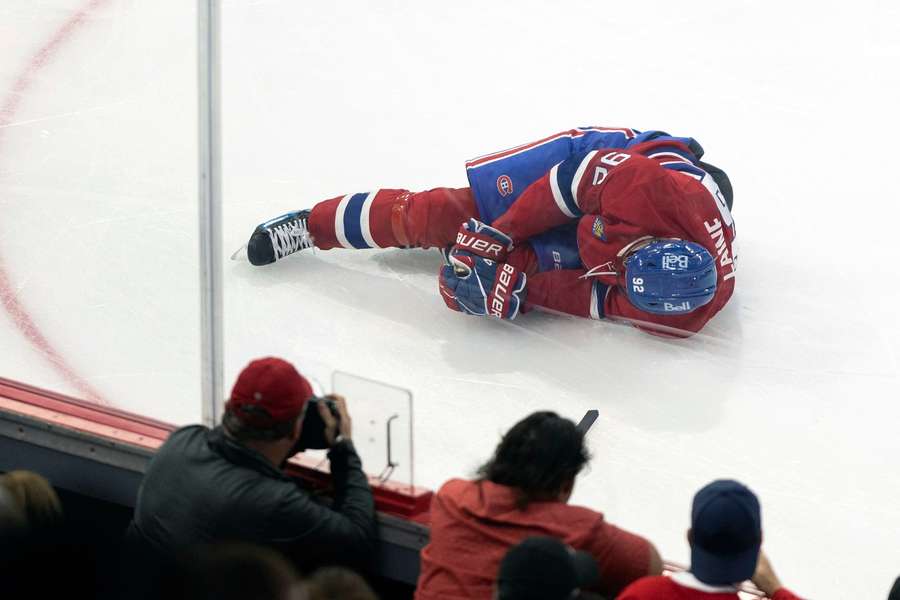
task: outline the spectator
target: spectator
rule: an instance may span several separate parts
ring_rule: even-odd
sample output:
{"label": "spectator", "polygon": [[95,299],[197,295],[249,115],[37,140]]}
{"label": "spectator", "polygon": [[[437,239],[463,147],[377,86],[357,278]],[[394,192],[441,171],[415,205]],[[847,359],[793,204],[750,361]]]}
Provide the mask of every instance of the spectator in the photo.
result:
{"label": "spectator", "polygon": [[29,528],[34,529],[43,529],[59,525],[62,520],[62,507],[58,496],[53,488],[45,478],[31,471],[17,470],[0,476],[0,486],[5,487],[15,500],[22,512]]}
{"label": "spectator", "polygon": [[578,596],[581,589],[595,585],[598,580],[597,563],[590,554],[572,549],[557,539],[549,537],[530,537],[510,549],[501,562],[496,585],[496,600],[569,600]]}
{"label": "spectator", "polygon": [[309,580],[309,600],[378,600],[376,595],[363,578],[356,573],[347,569],[338,567],[330,567],[317,570]]}
{"label": "spectator", "polygon": [[522,420],[504,435],[491,460],[479,470],[480,478],[473,481],[454,479],[444,484],[431,503],[431,540],[421,553],[421,570],[416,593],[417,600],[449,600],[457,598],[490,599],[501,560],[512,546],[533,535],[549,535],[560,539],[573,548],[590,553],[595,558],[602,576],[596,590],[612,596],[629,583],[643,576],[662,572],[661,560],[654,546],[645,539],[609,524],[602,514],[591,509],[568,504],[577,475],[589,460],[583,437],[573,422],[550,412],[537,412]]}
{"label": "spectator", "polygon": [[191,548],[180,553],[174,569],[159,596],[168,600],[307,600],[307,595],[293,567],[278,553],[270,549],[249,544],[240,543]]}
{"label": "spectator", "polygon": [[694,496],[688,540],[691,548],[691,570],[668,577],[648,577],[632,584],[618,596],[618,600],[647,600],[661,598],[677,598],[685,600],[738,600],[739,583],[749,579],[772,600],[798,600],[797,596],[782,586],[766,556],[761,551],[762,534],[760,508],[757,497],[749,488],[733,480],[716,480],[703,488]]}
{"label": "spectator", "polygon": [[278,547],[302,568],[333,561],[356,562],[370,557],[376,543],[373,496],[351,440],[351,421],[344,398],[334,396],[340,419],[335,419],[322,401],[314,404],[324,424],[335,495],[330,507],[320,503],[280,470],[282,465],[293,452],[304,422],[304,411],[313,395],[310,385],[286,360],[266,358],[251,362],[240,374],[225,408],[222,425],[211,430],[203,426],[188,426],[173,432],[152,459],[140,489],[128,537],[133,547],[163,560],[174,551],[192,545],[223,541],[242,541]]}
{"label": "spectator", "polygon": [[[64,519],[61,502],[56,492],[46,479],[34,472],[18,470],[0,476],[0,572],[2,576],[2,594],[4,598],[82,597],[103,598],[108,590],[98,576],[109,572],[102,560],[105,556],[94,527],[88,536]],[[52,565],[52,576],[48,576],[48,565]]]}
{"label": "spectator", "polygon": [[17,535],[25,526],[27,520],[19,504],[9,490],[0,482],[0,542],[4,541],[9,536]]}

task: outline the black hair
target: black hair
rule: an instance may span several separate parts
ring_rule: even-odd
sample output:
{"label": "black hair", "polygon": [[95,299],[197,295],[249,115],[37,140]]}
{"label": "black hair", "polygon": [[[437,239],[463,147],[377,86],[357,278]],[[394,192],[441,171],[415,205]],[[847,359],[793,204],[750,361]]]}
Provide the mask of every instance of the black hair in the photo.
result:
{"label": "black hair", "polygon": [[377,596],[361,575],[347,568],[338,566],[331,566],[318,569],[308,580],[309,600],[377,600]]}
{"label": "black hair", "polygon": [[246,543],[226,542],[213,545],[192,546],[180,550],[165,563],[158,585],[160,598],[203,600],[247,600],[285,598],[299,586],[299,578],[294,568],[286,558],[273,549]]}
{"label": "black hair", "polygon": [[257,440],[268,441],[272,441],[288,437],[292,434],[296,423],[300,416],[296,417],[284,422],[275,423],[269,427],[258,427],[250,425],[243,420],[230,409],[226,409],[222,419],[222,425],[231,436],[239,441]]}
{"label": "black hair", "polygon": [[502,438],[491,459],[477,471],[480,477],[494,483],[515,488],[519,494],[517,505],[523,509],[532,501],[553,499],[560,493],[568,482],[572,481],[590,460],[590,455],[584,443],[584,435],[576,427],[574,422],[549,411],[541,411],[530,415],[513,426]]}
{"label": "black hair", "polygon": [[888,600],[900,600],[900,576],[895,581],[888,596]]}

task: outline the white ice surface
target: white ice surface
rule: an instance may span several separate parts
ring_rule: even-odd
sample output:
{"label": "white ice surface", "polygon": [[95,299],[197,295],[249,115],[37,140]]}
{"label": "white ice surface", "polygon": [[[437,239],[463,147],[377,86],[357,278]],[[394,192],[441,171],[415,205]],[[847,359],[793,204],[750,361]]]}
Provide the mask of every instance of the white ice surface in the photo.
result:
{"label": "white ice surface", "polygon": [[[226,263],[226,386],[247,360],[261,354],[284,355],[325,384],[334,368],[358,373],[414,390],[417,483],[437,488],[448,477],[470,475],[513,421],[537,409],[552,409],[575,419],[594,406],[602,413],[589,438],[595,460],[579,481],[573,501],[602,509],[611,521],[650,537],[668,559],[687,562],[686,530],[692,494],[712,478],[737,477],[758,492],[763,504],[766,548],[786,585],[813,598],[880,598],[900,571],[898,333],[896,140],[900,131],[900,9],[885,1],[837,2],[349,2],[231,1],[224,4],[225,251],[239,247],[258,222],[324,198],[382,187],[465,186],[464,159],[578,125],[623,125],[695,136],[732,178],[741,255],[735,297],[698,337],[681,341],[658,339],[622,326],[542,314],[529,314],[511,324],[462,317],[445,309],[437,293],[438,254],[424,251],[317,252],[258,270],[245,263]],[[198,419],[197,291],[194,52],[192,2],[102,1],[41,69],[0,134],[0,260],[25,307],[51,343],[82,377],[119,407],[179,423]],[[0,93],[5,97],[19,74],[79,2],[13,0],[0,7]],[[25,340],[12,317],[0,315],[0,374],[70,393],[77,391]]]}

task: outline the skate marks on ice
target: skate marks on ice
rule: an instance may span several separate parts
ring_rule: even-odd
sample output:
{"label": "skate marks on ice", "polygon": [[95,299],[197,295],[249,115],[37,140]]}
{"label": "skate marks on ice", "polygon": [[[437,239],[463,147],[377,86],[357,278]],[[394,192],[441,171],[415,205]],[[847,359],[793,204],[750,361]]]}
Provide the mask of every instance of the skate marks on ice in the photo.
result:
{"label": "skate marks on ice", "polygon": [[[438,251],[398,250],[356,252],[339,250],[305,254],[259,269],[243,263],[230,264],[229,275],[249,290],[270,294],[280,287],[295,299],[289,313],[311,320],[347,318],[360,339],[381,330],[378,323],[387,323],[393,335],[373,361],[400,361],[429,374],[429,381],[443,382],[435,389],[464,390],[470,395],[476,390],[491,390],[512,401],[537,388],[542,389],[543,407],[566,412],[566,407],[599,405],[603,414],[642,428],[687,431],[703,430],[717,424],[720,403],[727,398],[739,352],[739,323],[728,308],[702,334],[685,341],[651,336],[625,325],[533,311],[511,322],[471,317],[447,310],[438,294],[437,273],[442,263]],[[433,386],[415,388],[417,398]],[[690,384],[695,380],[704,382],[703,387]]]}
{"label": "skate marks on ice", "polygon": [[[335,250],[322,251],[312,250],[269,265],[254,268],[249,262],[238,261],[229,264],[225,274],[227,298],[230,292],[228,285],[229,279],[245,293],[252,293],[253,289],[273,290],[284,287],[285,299],[294,298],[297,310],[310,309],[302,302],[307,295],[329,300],[326,305],[340,305],[354,312],[390,320],[399,325],[417,323],[417,313],[409,311],[411,306],[428,305],[433,300],[439,302],[437,308],[443,308],[437,290],[437,274],[442,262],[437,251],[413,250],[354,251]],[[269,296],[269,300],[277,304],[280,299]],[[310,318],[325,317],[329,315],[310,315]]]}
{"label": "skate marks on ice", "polygon": [[[758,402],[760,397],[806,400],[825,382],[844,377],[865,378],[891,376],[890,357],[869,359],[866,352],[879,338],[863,324],[851,320],[823,324],[820,316],[805,309],[805,297],[782,294],[774,310],[762,287],[754,289],[751,282],[738,289],[732,301],[698,334],[688,339],[659,338],[619,323],[591,321],[563,315],[532,312],[512,322],[469,317],[447,310],[437,294],[437,273],[443,261],[435,250],[391,250],[361,252],[337,250],[303,254],[259,270],[247,264],[234,264],[230,275],[252,289],[285,288],[285,293],[297,298],[290,312],[302,312],[306,319],[338,318],[336,307],[349,316],[353,330],[342,339],[349,343],[378,329],[367,322],[385,322],[396,335],[383,346],[383,353],[372,360],[394,360],[414,365],[450,387],[500,390],[508,398],[537,385],[547,389],[546,407],[599,404],[604,415],[648,431],[702,431],[717,426],[725,403]],[[859,343],[847,345],[851,328]],[[403,339],[417,339],[416,345],[406,345]]]}

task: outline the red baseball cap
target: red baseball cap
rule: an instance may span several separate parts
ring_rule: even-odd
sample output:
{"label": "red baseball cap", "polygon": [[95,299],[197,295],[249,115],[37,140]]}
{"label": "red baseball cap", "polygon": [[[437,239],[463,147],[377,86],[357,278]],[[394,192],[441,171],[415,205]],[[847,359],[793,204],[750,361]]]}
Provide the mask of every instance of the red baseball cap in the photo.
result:
{"label": "red baseball cap", "polygon": [[293,419],[301,413],[305,404],[314,394],[308,381],[287,361],[272,356],[251,361],[240,373],[234,386],[226,407],[247,424],[257,427],[267,427]]}

